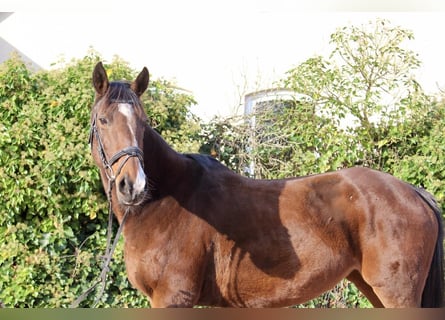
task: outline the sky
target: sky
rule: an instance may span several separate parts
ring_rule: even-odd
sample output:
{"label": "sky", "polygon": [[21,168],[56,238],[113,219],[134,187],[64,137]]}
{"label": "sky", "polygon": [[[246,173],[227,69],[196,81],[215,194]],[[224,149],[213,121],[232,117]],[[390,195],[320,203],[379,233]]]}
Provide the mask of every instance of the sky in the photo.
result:
{"label": "sky", "polygon": [[153,78],[164,78],[191,92],[198,103],[192,110],[204,119],[209,119],[215,115],[226,116],[242,109],[243,97],[250,92],[275,86],[276,81],[284,77],[286,71],[315,55],[326,55],[330,52],[329,37],[339,27],[364,24],[377,18],[386,18],[394,24],[413,31],[416,39],[407,43],[408,47],[418,53],[423,64],[417,75],[420,82],[428,92],[437,92],[439,87],[445,88],[445,52],[443,37],[445,26],[445,0],[370,0],[366,1],[350,0],[315,0],[307,1],[285,0],[235,0],[215,1],[193,0],[122,1],[112,0],[42,1],[2,0],[0,10],[16,12],[0,24],[0,36],[44,68],[48,68],[63,57],[67,60],[84,57],[91,46],[110,62],[115,54],[129,62],[132,68],[138,70],[146,66]]}

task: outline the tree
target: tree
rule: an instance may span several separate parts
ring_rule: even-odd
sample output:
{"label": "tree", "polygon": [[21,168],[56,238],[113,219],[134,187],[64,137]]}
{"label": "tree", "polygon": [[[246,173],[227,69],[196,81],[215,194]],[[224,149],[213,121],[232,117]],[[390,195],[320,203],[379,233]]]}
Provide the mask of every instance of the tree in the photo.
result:
{"label": "tree", "polygon": [[415,53],[403,47],[405,41],[413,39],[413,33],[400,27],[393,27],[387,20],[378,20],[360,27],[349,26],[341,28],[331,35],[331,43],[334,47],[328,59],[317,57],[310,59],[288,72],[283,82],[289,88],[297,92],[308,96],[316,107],[319,114],[336,122],[336,131],[344,133],[353,138],[353,143],[347,146],[356,159],[345,159],[343,165],[361,164],[379,169],[385,169],[387,161],[392,161],[412,152],[415,147],[408,138],[423,134],[432,126],[427,116],[432,109],[430,100],[415,79],[413,71],[420,65],[420,61]]}

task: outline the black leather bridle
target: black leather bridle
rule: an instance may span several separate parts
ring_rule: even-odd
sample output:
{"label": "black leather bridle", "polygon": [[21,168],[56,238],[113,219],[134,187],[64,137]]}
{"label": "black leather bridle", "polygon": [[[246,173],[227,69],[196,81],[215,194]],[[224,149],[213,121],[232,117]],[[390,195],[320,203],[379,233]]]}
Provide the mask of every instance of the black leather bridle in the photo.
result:
{"label": "black leather bridle", "polygon": [[[93,138],[97,139],[97,150],[100,158],[105,170],[107,176],[111,183],[115,182],[116,177],[119,175],[123,167],[126,163],[131,157],[137,157],[141,163],[142,169],[144,166],[144,156],[143,152],[139,147],[135,146],[131,146],[119,151],[115,154],[108,160],[105,151],[104,146],[97,127],[97,113],[93,118],[91,125],[89,137],[89,143],[92,149],[93,147]],[[119,166],[117,171],[115,173],[112,166],[117,162],[124,156],[126,157]]]}

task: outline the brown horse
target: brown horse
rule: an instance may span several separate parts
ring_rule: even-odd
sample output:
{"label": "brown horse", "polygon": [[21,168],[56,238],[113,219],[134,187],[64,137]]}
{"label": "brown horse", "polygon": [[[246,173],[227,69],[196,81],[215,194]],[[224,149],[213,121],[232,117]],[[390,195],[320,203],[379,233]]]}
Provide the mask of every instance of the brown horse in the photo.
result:
{"label": "brown horse", "polygon": [[109,82],[102,64],[98,63],[92,73],[96,96],[92,112],[92,129],[91,140],[92,154],[99,168],[104,186],[108,186],[110,179],[115,186],[112,190],[113,210],[120,224],[126,210],[130,213],[123,226],[125,260],[128,277],[132,285],[148,296],[153,307],[191,307],[195,305],[252,307],[269,307],[288,306],[305,302],[330,289],[344,278],[351,280],[366,296],[375,307],[440,307],[443,302],[443,233],[440,209],[430,194],[384,173],[365,168],[354,168],[306,177],[270,181],[249,179],[238,175],[208,156],[176,153],[149,125],[139,98],[147,88],[149,79],[148,71],[145,67],[133,83]]}

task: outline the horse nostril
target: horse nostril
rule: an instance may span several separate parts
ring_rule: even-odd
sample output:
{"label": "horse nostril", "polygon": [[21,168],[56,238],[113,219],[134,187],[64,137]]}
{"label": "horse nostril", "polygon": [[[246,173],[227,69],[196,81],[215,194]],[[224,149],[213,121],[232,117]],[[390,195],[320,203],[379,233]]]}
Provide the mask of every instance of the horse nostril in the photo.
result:
{"label": "horse nostril", "polygon": [[129,196],[131,196],[133,191],[133,184],[129,180],[127,176],[125,176],[119,183],[119,191],[123,194]]}

